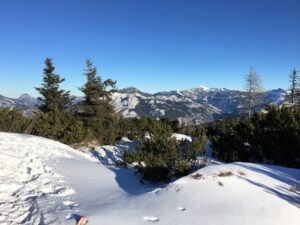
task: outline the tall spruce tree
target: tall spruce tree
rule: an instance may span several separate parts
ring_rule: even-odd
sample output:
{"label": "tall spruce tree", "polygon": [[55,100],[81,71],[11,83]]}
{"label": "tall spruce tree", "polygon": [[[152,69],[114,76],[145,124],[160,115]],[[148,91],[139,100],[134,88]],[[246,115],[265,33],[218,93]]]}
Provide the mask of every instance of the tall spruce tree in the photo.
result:
{"label": "tall spruce tree", "polygon": [[86,62],[87,68],[85,74],[87,81],[80,89],[84,94],[84,100],[80,103],[78,113],[79,116],[84,123],[87,130],[87,134],[89,139],[97,139],[101,143],[105,143],[103,144],[114,142],[110,139],[114,137],[113,133],[114,111],[112,105],[110,104],[112,91],[114,93],[116,86],[116,82],[110,79],[102,81],[101,77],[97,75],[97,69],[93,65],[92,61],[88,59]]}
{"label": "tall spruce tree", "polygon": [[37,87],[36,90],[40,93],[42,97],[37,98],[42,102],[39,106],[39,108],[42,112],[46,113],[51,111],[55,109],[60,110],[64,110],[70,106],[72,101],[72,99],[70,96],[70,92],[59,88],[60,83],[64,82],[65,80],[64,78],[60,78],[60,76],[59,75],[54,73],[55,67],[53,66],[52,59],[48,57],[45,61],[44,75],[43,80],[41,87]]}
{"label": "tall spruce tree", "polygon": [[257,73],[253,67],[251,67],[249,72],[246,76],[246,86],[245,84],[246,94],[248,115],[249,119],[251,116],[251,114],[253,106],[257,103],[258,97],[262,90],[261,82],[261,78],[260,77]]}
{"label": "tall spruce tree", "polygon": [[289,87],[290,93],[290,102],[292,105],[296,104],[299,97],[299,84],[298,82],[299,78],[298,71],[294,68],[290,74],[289,76],[290,80],[290,89]]}
{"label": "tall spruce tree", "polygon": [[48,58],[45,61],[46,66],[44,70],[44,74],[42,86],[35,89],[39,91],[42,97],[39,98],[42,104],[38,108],[42,111],[35,116],[27,128],[25,133],[30,133],[41,136],[54,139],[66,143],[77,143],[82,141],[84,134],[83,126],[81,121],[76,120],[71,111],[70,107],[73,99],[70,96],[70,92],[62,89],[58,86],[66,79],[60,78],[60,75],[54,73],[55,67],[53,66],[52,59]]}

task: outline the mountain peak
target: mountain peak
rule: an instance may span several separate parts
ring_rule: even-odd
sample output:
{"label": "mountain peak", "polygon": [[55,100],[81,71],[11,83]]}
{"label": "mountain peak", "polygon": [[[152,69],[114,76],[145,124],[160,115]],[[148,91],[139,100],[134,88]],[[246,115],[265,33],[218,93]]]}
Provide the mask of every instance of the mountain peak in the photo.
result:
{"label": "mountain peak", "polygon": [[143,92],[136,88],[132,86],[118,90],[118,92],[123,93],[128,93],[132,94],[137,93],[143,93]]}
{"label": "mountain peak", "polygon": [[195,88],[200,89],[202,89],[204,91],[209,91],[207,90],[211,89],[203,85],[201,85]]}
{"label": "mountain peak", "polygon": [[33,97],[26,93],[23,94],[18,97],[19,100],[24,99],[32,99]]}
{"label": "mountain peak", "polygon": [[118,90],[119,93],[134,94],[139,93],[137,94],[146,95],[148,96],[149,94],[145,92],[141,91],[135,87],[131,86],[129,87]]}

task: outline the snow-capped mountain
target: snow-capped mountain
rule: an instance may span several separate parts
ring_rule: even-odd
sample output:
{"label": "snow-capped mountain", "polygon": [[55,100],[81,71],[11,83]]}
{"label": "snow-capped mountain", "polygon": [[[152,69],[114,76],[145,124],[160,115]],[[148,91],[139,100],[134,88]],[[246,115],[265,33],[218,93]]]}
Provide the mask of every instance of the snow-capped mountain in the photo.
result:
{"label": "snow-capped mountain", "polygon": [[[136,117],[142,115],[161,118],[166,117],[172,120],[176,119],[183,123],[194,120],[198,123],[208,122],[218,118],[241,114],[245,112],[246,93],[238,90],[230,90],[223,88],[207,88],[201,85],[200,87],[179,91],[160,92],[153,94],[144,93],[135,88],[128,88],[120,90],[112,95],[112,102],[117,112],[119,112],[126,117]],[[260,102],[256,110],[260,110],[268,104],[274,104],[278,105],[283,103],[286,98],[286,91],[282,89],[278,89],[274,90],[268,90],[260,95]]]}
{"label": "snow-capped mountain", "polygon": [[135,117],[143,115],[155,118],[161,118],[165,117],[169,118],[173,120],[178,119],[182,122],[184,122],[192,118],[198,121],[209,121],[213,120],[215,114],[219,114],[220,112],[217,108],[205,103],[199,103],[177,91],[165,92],[161,92],[154,94],[149,94],[145,93],[133,88],[121,90],[113,94],[112,99],[112,103],[116,110],[126,117]]}
{"label": "snow-capped mountain", "polygon": [[16,108],[21,109],[25,116],[32,116],[36,110],[36,105],[37,105],[39,101],[35,98],[27,94],[22,94],[21,96],[15,99],[14,98],[10,98],[0,95],[0,108]]}
{"label": "snow-capped mountain", "polygon": [[[186,123],[194,119],[198,123],[202,123],[212,121],[216,119],[241,114],[245,112],[245,105],[246,96],[245,92],[238,90],[231,90],[224,88],[209,88],[202,86],[201,87],[178,91],[159,92],[154,94],[145,93],[133,87],[122,89],[112,95],[112,104],[117,112],[122,114],[124,117],[131,118],[143,115],[154,118],[168,118],[172,120],[178,119],[181,123]],[[22,94],[18,99],[8,98],[0,95],[0,108],[8,107],[9,108],[20,108],[26,115],[31,116],[34,112],[38,103],[38,100],[26,94]],[[265,91],[260,97],[260,103],[257,107],[257,111],[263,109],[266,105],[271,103],[278,105],[282,104],[286,99],[287,92],[282,89]],[[81,97],[76,97],[75,103],[83,99]]]}
{"label": "snow-capped mountain", "polygon": [[[183,95],[194,100],[198,102],[204,102],[208,104],[212,105],[220,110],[222,114],[233,114],[237,115],[243,113],[246,103],[245,104],[246,98],[246,92],[239,90],[231,90],[224,88],[213,88],[204,90],[197,88],[190,89],[181,91]],[[258,110],[262,109],[268,104],[274,104],[279,105],[283,103],[286,99],[287,93],[284,89],[275,89],[273,90],[268,90],[262,93],[258,96],[259,100]]]}

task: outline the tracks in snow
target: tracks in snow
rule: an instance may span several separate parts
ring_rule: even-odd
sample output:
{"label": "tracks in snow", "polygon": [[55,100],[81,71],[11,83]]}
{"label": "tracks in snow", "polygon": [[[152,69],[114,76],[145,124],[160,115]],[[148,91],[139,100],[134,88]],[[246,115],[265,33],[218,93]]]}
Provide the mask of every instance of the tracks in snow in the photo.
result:
{"label": "tracks in snow", "polygon": [[[55,199],[55,197],[64,197],[73,193],[75,191],[63,185],[62,177],[56,173],[49,167],[45,165],[45,161],[55,157],[65,156],[69,157],[63,145],[46,139],[37,138],[30,136],[26,137],[22,136],[0,133],[0,182],[0,224],[8,224],[42,225],[51,221],[44,221],[44,213],[48,213],[47,208],[43,207],[43,210],[39,205],[39,200],[47,197]],[[52,151],[55,147],[59,151]],[[52,203],[55,204],[54,200]]]}

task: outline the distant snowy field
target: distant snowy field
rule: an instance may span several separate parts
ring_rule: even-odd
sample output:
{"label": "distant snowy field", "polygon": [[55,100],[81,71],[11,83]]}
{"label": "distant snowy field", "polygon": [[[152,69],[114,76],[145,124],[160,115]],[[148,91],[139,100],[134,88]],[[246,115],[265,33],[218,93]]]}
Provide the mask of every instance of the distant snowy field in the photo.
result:
{"label": "distant snowy field", "polygon": [[300,170],[274,166],[245,163],[239,163],[212,165],[199,170],[193,174],[166,185],[157,186],[141,184],[133,169],[123,169],[117,168],[112,164],[121,157],[123,149],[135,147],[133,143],[125,139],[117,146],[110,146],[96,147],[93,151],[84,153],[57,142],[43,138],[26,135],[6,133],[0,133],[0,224],[31,224],[35,225],[54,224],[75,224],[75,218],[82,214],[89,219],[89,224],[124,225],[140,225],[152,223],[164,225],[188,225],[192,224],[221,225],[300,225],[300,193],[290,191],[291,185],[296,185],[300,190]]}

